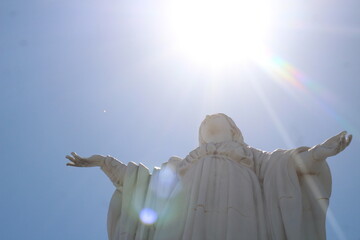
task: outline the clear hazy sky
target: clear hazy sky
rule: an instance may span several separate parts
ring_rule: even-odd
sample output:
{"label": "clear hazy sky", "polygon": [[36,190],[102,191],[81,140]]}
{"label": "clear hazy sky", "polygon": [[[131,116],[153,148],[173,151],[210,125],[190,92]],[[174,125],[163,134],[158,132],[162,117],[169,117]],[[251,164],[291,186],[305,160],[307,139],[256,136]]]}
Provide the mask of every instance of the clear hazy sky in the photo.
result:
{"label": "clear hazy sky", "polygon": [[5,240],[38,239],[62,240],[67,239],[106,239],[106,217],[108,204],[115,187],[98,168],[84,169],[65,167],[65,156],[73,150],[84,157],[94,154],[112,155],[125,163],[130,161],[141,162],[150,168],[160,165],[173,155],[184,157],[197,146],[198,126],[206,114],[222,112],[232,117],[242,131],[246,142],[252,146],[268,151],[299,146],[312,146],[345,129],[354,134],[353,142],[346,151],[328,160],[333,178],[333,188],[327,225],[328,239],[360,239],[360,192],[359,158],[360,110],[360,67],[360,0],[279,1],[282,8],[276,12],[276,22],[265,44],[271,52],[271,62],[266,66],[252,62],[226,64],[220,68],[194,62],[174,49],[173,29],[169,29],[165,0],[30,0],[0,0],[0,151],[1,155],[0,182],[0,238]]}

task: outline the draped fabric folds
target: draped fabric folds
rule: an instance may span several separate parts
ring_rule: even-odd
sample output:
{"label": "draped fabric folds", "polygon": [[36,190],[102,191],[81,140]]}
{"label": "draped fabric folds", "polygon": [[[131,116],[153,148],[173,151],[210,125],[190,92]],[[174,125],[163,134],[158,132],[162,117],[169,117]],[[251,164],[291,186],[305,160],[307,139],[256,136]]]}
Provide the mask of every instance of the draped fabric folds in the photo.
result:
{"label": "draped fabric folds", "polygon": [[[331,179],[329,170],[325,161],[319,174],[313,175],[301,175],[296,172],[292,159],[309,148],[300,148],[292,150],[277,150],[271,153],[261,151],[243,144],[232,142],[217,144],[205,144],[194,150],[184,159],[173,158],[159,168],[155,168],[151,175],[145,166],[135,164],[131,162],[127,165],[122,184],[118,185],[110,203],[108,218],[108,234],[110,240],[140,239],[159,240],[171,239],[176,240],[226,239],[231,240],[239,239],[254,240],[272,239],[276,240],[289,239],[293,240],[302,239],[325,239],[325,216],[331,189]],[[148,223],[143,215],[147,210],[151,210],[148,214],[153,215],[154,223]]]}

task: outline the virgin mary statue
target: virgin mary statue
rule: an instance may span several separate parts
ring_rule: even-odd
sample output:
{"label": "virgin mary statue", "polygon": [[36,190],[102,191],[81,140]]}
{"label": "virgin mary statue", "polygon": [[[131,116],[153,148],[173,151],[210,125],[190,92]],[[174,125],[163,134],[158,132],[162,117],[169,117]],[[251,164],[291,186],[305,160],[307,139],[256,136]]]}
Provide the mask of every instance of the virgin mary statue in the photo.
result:
{"label": "virgin mary statue", "polygon": [[183,159],[176,157],[171,158],[159,168],[155,168],[151,175],[147,167],[130,162],[127,166],[110,156],[105,157],[96,155],[85,159],[74,153],[66,158],[72,161],[66,165],[82,167],[100,166],[116,187],[115,192],[111,200],[108,215],[108,232],[109,240],[147,239],[162,240],[233,240],[237,239],[252,240],[272,239],[277,240],[326,239],[325,228],[325,220],[331,189],[331,175],[325,159],[342,151],[350,144],[352,136],[343,132],[312,148],[304,147],[288,150],[278,149],[272,152],[261,151],[246,144],[240,131],[231,118],[222,113],[205,117],[199,129],[199,146]]}

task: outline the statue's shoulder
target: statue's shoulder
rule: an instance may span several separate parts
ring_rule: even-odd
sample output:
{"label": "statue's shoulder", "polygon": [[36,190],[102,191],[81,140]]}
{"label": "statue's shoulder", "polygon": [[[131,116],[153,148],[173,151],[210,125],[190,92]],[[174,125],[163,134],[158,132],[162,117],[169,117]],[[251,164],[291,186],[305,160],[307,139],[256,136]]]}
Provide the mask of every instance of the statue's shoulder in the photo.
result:
{"label": "statue's shoulder", "polygon": [[183,159],[177,156],[171,156],[168,161],[168,163],[177,163],[183,160]]}
{"label": "statue's shoulder", "polygon": [[285,149],[277,148],[279,149],[276,149],[272,152],[270,153],[276,153],[289,151]]}
{"label": "statue's shoulder", "polygon": [[168,160],[168,161],[162,164],[161,167],[162,168],[168,167],[177,168],[177,167],[183,160],[183,159],[177,156],[171,156]]}

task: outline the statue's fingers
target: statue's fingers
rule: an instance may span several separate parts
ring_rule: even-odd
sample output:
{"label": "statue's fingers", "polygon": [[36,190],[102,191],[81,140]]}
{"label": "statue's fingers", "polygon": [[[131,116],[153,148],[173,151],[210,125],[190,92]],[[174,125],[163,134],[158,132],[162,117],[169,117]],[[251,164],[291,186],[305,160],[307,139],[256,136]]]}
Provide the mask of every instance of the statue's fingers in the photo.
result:
{"label": "statue's fingers", "polygon": [[331,147],[331,145],[334,147],[339,147],[339,144],[341,140],[342,136],[346,135],[346,131],[343,131],[334,136],[326,140],[325,140],[323,144],[329,146],[327,147]]}
{"label": "statue's fingers", "polygon": [[346,140],[346,135],[344,136],[342,136],[340,142],[339,146],[340,144],[340,151],[344,150],[346,146],[347,141]]}
{"label": "statue's fingers", "polygon": [[352,135],[351,134],[347,137],[346,142],[346,147],[349,146],[350,142],[351,144],[352,139]]}
{"label": "statue's fingers", "polygon": [[341,141],[345,141],[346,135],[347,135],[347,131],[343,131],[339,134],[340,140]]}
{"label": "statue's fingers", "polygon": [[347,132],[345,131],[343,131],[334,136],[334,137],[338,138],[336,137],[341,137],[347,134]]}
{"label": "statue's fingers", "polygon": [[346,136],[347,132],[345,131],[343,131],[338,134],[333,137],[340,142],[342,138]]}
{"label": "statue's fingers", "polygon": [[343,137],[340,136],[338,139],[338,143],[337,141],[335,149],[336,153],[336,154],[342,151],[343,149]]}
{"label": "statue's fingers", "polygon": [[72,162],[75,162],[76,160],[76,159],[68,155],[66,155],[66,157],[64,158],[66,158]]}
{"label": "statue's fingers", "polygon": [[340,141],[341,143],[345,143],[346,141],[346,139],[347,131],[342,131],[340,134]]}
{"label": "statue's fingers", "polygon": [[80,166],[73,163],[67,163],[66,166],[79,167],[80,167]]}
{"label": "statue's fingers", "polygon": [[77,153],[73,152],[71,152],[71,155],[74,157],[78,156]]}
{"label": "statue's fingers", "polygon": [[78,160],[82,160],[82,157],[81,157],[74,152],[71,152],[71,154],[74,158]]}

